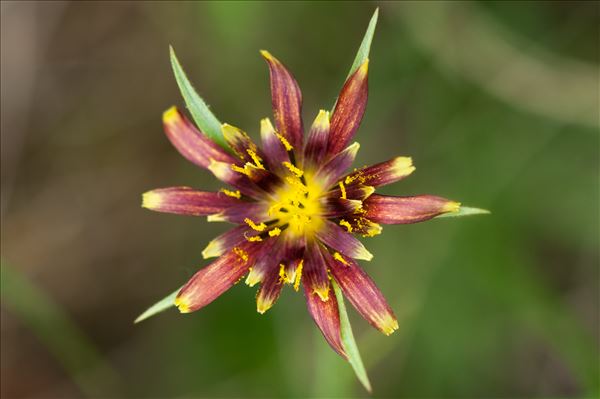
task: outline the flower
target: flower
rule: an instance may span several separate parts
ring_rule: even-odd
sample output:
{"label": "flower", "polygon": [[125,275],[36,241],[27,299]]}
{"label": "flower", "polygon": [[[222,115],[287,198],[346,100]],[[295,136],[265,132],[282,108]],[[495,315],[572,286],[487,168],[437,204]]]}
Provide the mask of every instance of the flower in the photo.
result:
{"label": "flower", "polygon": [[358,143],[349,144],[360,124],[367,103],[368,59],[346,80],[332,113],[320,110],[305,139],[301,116],[302,96],[298,84],[285,66],[267,51],[260,51],[269,66],[274,124],[266,117],[260,124],[261,145],[256,145],[244,131],[228,124],[222,124],[222,133],[232,152],[224,149],[210,139],[173,106],[163,114],[163,122],[167,137],[186,159],[211,172],[230,187],[216,192],[201,191],[188,187],[175,187],[156,189],[143,194],[143,207],[156,211],[194,216],[207,215],[209,221],[223,221],[239,225],[212,240],[202,253],[204,258],[218,257],[215,261],[197,272],[178,293],[174,303],[182,313],[193,312],[207,305],[243,278],[250,287],[260,284],[256,300],[258,312],[263,313],[273,306],[286,283],[297,291],[302,286],[310,314],[333,349],[347,359],[340,332],[340,317],[336,297],[332,292],[332,278],[361,315],[376,328],[388,336],[398,328],[397,319],[380,291],[355,260],[371,260],[371,254],[355,236],[371,237],[381,233],[381,224],[404,224],[424,221],[445,213],[458,212],[460,203],[432,195],[401,197],[374,194],[377,188],[403,179],[415,170],[410,157],[399,157],[374,165],[347,172],[360,148]]}

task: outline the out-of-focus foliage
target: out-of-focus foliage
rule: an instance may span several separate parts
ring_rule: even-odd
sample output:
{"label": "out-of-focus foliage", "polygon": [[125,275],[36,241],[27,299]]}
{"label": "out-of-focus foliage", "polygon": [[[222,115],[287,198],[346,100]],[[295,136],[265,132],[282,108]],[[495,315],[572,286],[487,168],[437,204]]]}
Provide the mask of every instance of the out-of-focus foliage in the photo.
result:
{"label": "out-of-focus foliage", "polygon": [[[302,296],[286,289],[277,305],[263,316],[255,312],[254,291],[240,284],[199,313],[180,315],[172,310],[136,326],[131,321],[148,305],[182,283],[205,263],[199,254],[207,241],[227,227],[194,219],[150,213],[140,208],[140,193],[151,188],[178,184],[218,190],[215,180],[180,157],[163,136],[160,115],[170,105],[184,105],[170,69],[168,45],[173,45],[187,74],[218,119],[244,128],[257,138],[259,120],[271,113],[267,70],[257,50],[267,48],[293,71],[304,93],[304,120],[311,121],[319,109],[331,107],[374,9],[380,6],[380,17],[370,56],[370,100],[358,138],[362,145],[357,162],[367,164],[398,155],[411,155],[418,170],[409,178],[384,190],[391,195],[433,193],[492,210],[490,215],[384,228],[385,234],[365,241],[375,258],[365,266],[390,301],[400,320],[400,330],[388,338],[374,331],[350,310],[354,332],[377,397],[593,397],[598,395],[599,277],[599,217],[598,44],[600,20],[596,2],[407,2],[403,3],[285,2],[72,2],[2,2],[1,41],[2,60],[2,265],[14,278],[2,279],[2,397],[342,397],[365,396],[351,369],[327,347],[307,314]],[[99,361],[79,361],[73,353],[82,343]],[[63,340],[46,338],[64,331],[77,331],[70,350]]]}

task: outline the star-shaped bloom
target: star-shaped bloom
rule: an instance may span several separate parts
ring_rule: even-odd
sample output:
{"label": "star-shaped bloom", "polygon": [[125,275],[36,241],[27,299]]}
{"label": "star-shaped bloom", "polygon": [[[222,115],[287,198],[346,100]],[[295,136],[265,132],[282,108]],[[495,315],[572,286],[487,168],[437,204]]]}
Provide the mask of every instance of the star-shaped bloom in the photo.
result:
{"label": "star-shaped bloom", "polygon": [[245,283],[251,287],[261,284],[256,298],[258,312],[263,313],[273,306],[286,284],[297,291],[302,287],[309,312],[329,344],[343,357],[347,357],[340,335],[340,317],[336,296],[331,292],[333,279],[357,311],[374,327],[388,335],[398,328],[397,319],[377,286],[359,265],[356,260],[370,261],[373,256],[356,236],[371,237],[382,233],[381,224],[406,224],[424,221],[445,213],[458,212],[460,203],[432,195],[390,196],[375,194],[377,188],[402,180],[415,170],[410,157],[398,157],[370,166],[349,171],[360,145],[351,142],[359,126],[367,104],[368,60],[364,61],[346,80],[332,112],[320,110],[306,136],[301,116],[302,94],[294,77],[282,63],[266,51],[261,51],[269,67],[274,124],[266,117],[260,124],[260,144],[255,144],[243,130],[228,124],[222,124],[222,133],[231,151],[227,151],[209,138],[174,106],[163,114],[164,128],[169,140],[185,158],[210,172],[229,187],[216,192],[206,192],[187,187],[172,187],[152,190],[143,194],[143,206],[155,211],[195,216],[208,215],[208,221],[229,222],[237,226],[211,241],[203,251],[204,258],[217,257],[215,261],[198,271],[178,293],[175,303],[181,312],[186,313],[201,309],[245,277]]}

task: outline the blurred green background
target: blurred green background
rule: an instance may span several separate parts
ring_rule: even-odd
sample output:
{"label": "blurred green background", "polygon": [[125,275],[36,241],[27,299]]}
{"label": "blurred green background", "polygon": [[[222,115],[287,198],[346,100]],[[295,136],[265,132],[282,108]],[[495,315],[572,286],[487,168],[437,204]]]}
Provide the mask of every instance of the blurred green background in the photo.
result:
{"label": "blurred green background", "polygon": [[1,393],[4,398],[35,397],[367,397],[348,366],[326,344],[308,316],[302,296],[286,288],[277,305],[263,316],[255,311],[254,290],[239,284],[201,312],[182,316],[173,310],[135,326],[131,321],[148,306],[172,291],[202,266],[201,251],[209,240],[228,227],[193,218],[147,212],[140,207],[140,193],[159,186],[188,185],[206,189],[220,188],[216,180],[178,155],[162,133],[161,112],[172,105],[183,105],[169,66],[168,45],[172,44],[192,81],[220,119],[241,127],[257,137],[259,120],[271,113],[267,69],[257,50],[268,49],[293,71],[303,91],[305,123],[334,102],[374,9],[380,6],[380,18],[371,52],[369,105],[357,138],[362,144],[357,163],[368,164],[399,155],[412,156],[418,170],[408,179],[383,190],[388,195],[437,194],[491,210],[493,215],[384,228],[384,234],[364,241],[376,257],[364,266],[388,298],[400,321],[400,330],[388,338],[376,332],[352,310],[350,317],[377,397],[596,397],[599,393],[599,102],[598,97],[599,3],[570,1],[534,2],[162,2],[1,2],[2,112],[2,230]]}

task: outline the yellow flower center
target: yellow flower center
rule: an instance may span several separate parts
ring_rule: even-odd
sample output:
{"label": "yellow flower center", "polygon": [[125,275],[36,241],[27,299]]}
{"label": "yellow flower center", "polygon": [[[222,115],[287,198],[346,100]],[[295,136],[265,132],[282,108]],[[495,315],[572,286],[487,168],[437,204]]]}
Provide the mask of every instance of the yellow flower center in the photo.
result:
{"label": "yellow flower center", "polygon": [[284,166],[290,171],[284,178],[284,184],[274,191],[269,209],[269,216],[278,220],[277,226],[295,236],[311,236],[323,225],[322,210],[319,200],[324,190],[313,180],[311,175],[306,174],[304,171],[289,163],[284,162]]}

